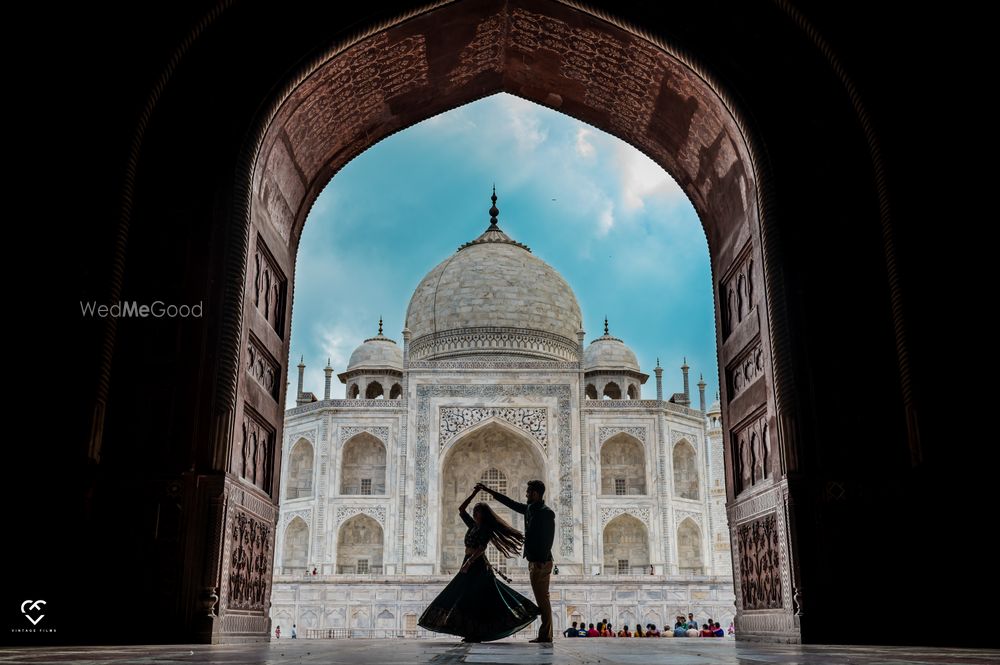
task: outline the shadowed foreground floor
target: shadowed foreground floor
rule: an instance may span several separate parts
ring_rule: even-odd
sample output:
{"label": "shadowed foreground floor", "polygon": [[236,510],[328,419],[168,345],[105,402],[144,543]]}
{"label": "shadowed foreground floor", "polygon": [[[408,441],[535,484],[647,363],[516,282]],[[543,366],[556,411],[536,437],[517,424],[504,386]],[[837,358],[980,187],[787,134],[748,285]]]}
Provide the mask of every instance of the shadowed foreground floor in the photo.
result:
{"label": "shadowed foreground floor", "polygon": [[973,664],[1000,663],[1000,650],[939,649],[907,647],[743,645],[730,640],[674,639],[558,640],[554,646],[542,646],[519,641],[504,641],[488,644],[467,645],[437,640],[282,640],[269,643],[226,646],[192,645],[157,646],[20,648],[0,650],[0,663],[154,663],[168,665],[176,663],[241,663],[252,664],[289,663],[345,665],[432,663],[439,664],[464,663],[533,665],[583,663],[653,665],[748,665],[760,663],[797,664],[917,665],[927,663],[954,663]]}

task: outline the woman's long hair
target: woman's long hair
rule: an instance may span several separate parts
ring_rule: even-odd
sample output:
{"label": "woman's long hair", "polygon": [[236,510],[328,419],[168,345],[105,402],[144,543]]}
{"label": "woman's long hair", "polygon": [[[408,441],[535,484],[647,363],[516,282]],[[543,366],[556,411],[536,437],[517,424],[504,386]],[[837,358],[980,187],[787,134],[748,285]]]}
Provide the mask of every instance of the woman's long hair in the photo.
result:
{"label": "woman's long hair", "polygon": [[478,509],[482,516],[482,526],[491,530],[491,542],[501,555],[507,558],[517,557],[520,552],[524,541],[524,535],[495,513],[488,503],[480,502],[473,507],[473,516]]}

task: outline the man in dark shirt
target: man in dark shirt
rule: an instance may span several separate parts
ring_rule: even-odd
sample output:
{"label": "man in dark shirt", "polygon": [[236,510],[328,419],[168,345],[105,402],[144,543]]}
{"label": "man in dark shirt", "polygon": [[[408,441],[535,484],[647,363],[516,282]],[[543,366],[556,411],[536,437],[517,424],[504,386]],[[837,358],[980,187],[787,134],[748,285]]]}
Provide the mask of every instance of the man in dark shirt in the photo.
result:
{"label": "man in dark shirt", "polygon": [[501,503],[518,512],[525,515],[525,530],[524,557],[529,563],[529,578],[536,601],[541,613],[541,624],[538,637],[530,642],[552,643],[552,614],[549,593],[549,585],[553,564],[553,559],[551,551],[555,532],[555,516],[553,511],[545,505],[543,498],[545,487],[541,480],[532,480],[527,483],[526,494],[527,504],[520,503],[480,483],[476,486],[479,490],[488,492]]}

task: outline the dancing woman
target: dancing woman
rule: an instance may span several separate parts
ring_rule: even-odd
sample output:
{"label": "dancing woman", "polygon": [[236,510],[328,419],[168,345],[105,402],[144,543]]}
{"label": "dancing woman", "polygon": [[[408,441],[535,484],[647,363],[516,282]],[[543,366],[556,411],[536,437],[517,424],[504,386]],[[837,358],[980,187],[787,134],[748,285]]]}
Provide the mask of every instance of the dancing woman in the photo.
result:
{"label": "dancing woman", "polygon": [[471,516],[465,511],[478,491],[474,489],[459,508],[460,516],[468,528],[464,538],[465,554],[462,567],[453,579],[425,610],[418,622],[420,626],[432,631],[462,636],[465,642],[479,642],[495,640],[511,635],[528,626],[540,613],[537,605],[499,580],[484,554],[490,542],[506,558],[517,556],[525,537],[496,514],[487,503],[476,503]]}

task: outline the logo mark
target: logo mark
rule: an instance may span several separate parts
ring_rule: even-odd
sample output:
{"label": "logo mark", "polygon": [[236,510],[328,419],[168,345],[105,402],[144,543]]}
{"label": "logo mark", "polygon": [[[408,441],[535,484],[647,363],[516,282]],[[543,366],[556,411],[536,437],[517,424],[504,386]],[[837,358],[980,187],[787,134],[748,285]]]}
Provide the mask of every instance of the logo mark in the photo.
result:
{"label": "logo mark", "polygon": [[31,617],[25,609],[25,606],[31,603],[27,610],[40,610],[39,604],[45,605],[47,601],[39,600],[34,601],[30,600],[25,600],[21,606],[21,611],[33,625],[37,625],[38,623],[45,615],[39,615],[37,619]]}

